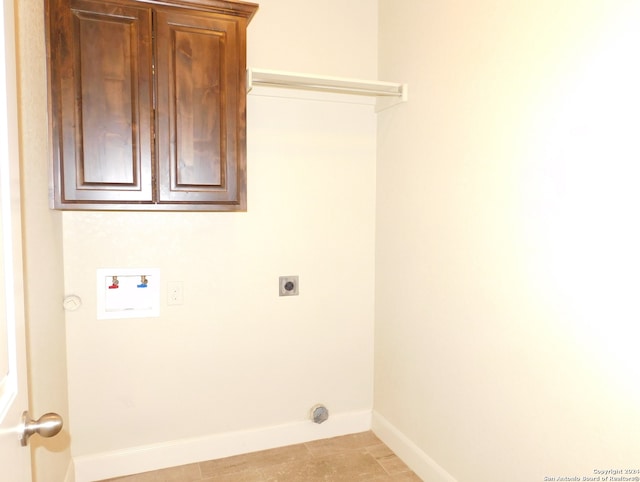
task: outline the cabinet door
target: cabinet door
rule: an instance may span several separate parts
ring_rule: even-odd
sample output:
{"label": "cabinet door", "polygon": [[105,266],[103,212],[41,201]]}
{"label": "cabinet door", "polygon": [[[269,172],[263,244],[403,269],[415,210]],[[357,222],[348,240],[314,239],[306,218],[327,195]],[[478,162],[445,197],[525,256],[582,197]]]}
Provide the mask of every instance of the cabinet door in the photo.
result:
{"label": "cabinet door", "polygon": [[150,9],[88,0],[50,0],[49,15],[51,70],[50,101],[52,105],[52,141],[54,161],[53,172],[55,195],[55,207],[98,207],[104,204],[134,202],[152,202],[153,155],[152,15]]}
{"label": "cabinet door", "polygon": [[157,86],[157,139],[158,153],[159,203],[187,204],[191,205],[190,209],[246,210],[245,135],[245,39],[246,19],[236,17],[158,8],[156,34],[157,56],[156,64]]}

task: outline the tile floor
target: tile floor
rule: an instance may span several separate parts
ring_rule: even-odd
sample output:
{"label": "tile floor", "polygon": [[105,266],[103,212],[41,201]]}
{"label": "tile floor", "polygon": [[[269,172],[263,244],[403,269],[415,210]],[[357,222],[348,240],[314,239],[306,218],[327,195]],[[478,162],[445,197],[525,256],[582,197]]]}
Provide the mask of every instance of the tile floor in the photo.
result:
{"label": "tile floor", "polygon": [[361,433],[332,438],[221,459],[214,460],[135,475],[111,479],[102,482],[314,482],[318,481],[341,482],[363,481],[372,482],[417,482],[421,481],[391,450],[370,431]]}

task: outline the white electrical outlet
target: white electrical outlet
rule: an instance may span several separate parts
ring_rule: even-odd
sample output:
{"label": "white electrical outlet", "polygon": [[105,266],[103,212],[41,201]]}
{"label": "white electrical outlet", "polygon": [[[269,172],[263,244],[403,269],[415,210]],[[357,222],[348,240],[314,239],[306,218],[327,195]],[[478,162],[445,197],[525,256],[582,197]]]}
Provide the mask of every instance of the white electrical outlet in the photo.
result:
{"label": "white electrical outlet", "polygon": [[184,302],[184,298],[183,281],[169,281],[168,284],[168,305],[182,305]]}

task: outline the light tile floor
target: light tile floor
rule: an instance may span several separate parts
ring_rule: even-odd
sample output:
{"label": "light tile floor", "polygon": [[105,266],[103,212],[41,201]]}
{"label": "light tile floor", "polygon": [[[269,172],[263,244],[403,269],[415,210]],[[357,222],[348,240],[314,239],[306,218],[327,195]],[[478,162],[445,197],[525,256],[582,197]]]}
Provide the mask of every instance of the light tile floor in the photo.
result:
{"label": "light tile floor", "polygon": [[102,482],[314,482],[318,481],[343,482],[363,481],[372,482],[417,482],[421,481],[391,450],[370,431],[361,433],[327,439],[226,458],[197,463],[151,472],[112,479]]}

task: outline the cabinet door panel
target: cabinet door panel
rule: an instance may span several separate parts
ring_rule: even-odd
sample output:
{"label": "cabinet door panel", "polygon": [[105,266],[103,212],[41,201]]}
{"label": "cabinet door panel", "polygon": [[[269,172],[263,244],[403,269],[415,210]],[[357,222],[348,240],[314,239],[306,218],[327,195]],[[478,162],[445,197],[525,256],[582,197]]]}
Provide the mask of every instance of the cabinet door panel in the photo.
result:
{"label": "cabinet door panel", "polygon": [[245,122],[244,78],[244,37],[238,33],[246,27],[244,19],[223,16],[214,18],[194,13],[187,15],[171,10],[159,10],[157,16],[157,83],[159,202],[196,204],[216,203],[224,209],[235,210],[245,209],[246,197],[244,132]]}
{"label": "cabinet door panel", "polygon": [[175,48],[174,61],[175,73],[175,128],[177,152],[175,158],[179,167],[175,173],[177,186],[196,185],[220,186],[224,177],[221,168],[220,157],[224,157],[224,147],[222,143],[220,122],[217,113],[222,112],[220,89],[221,68],[215,62],[211,62],[211,53],[219,53],[224,39],[216,32],[203,34],[199,32],[175,30],[174,34]]}
{"label": "cabinet door panel", "polygon": [[[133,124],[133,105],[131,101],[133,92],[131,63],[127,58],[131,53],[131,22],[107,21],[97,16],[76,12],[75,20],[80,44],[79,61],[80,70],[78,78],[82,101],[80,115],[82,121],[81,132],[83,139],[83,182],[89,184],[133,184],[135,175],[131,160],[137,156],[134,150],[134,133],[131,128]],[[97,38],[113,38],[113,43],[90,41]]]}
{"label": "cabinet door panel", "polygon": [[[59,153],[60,176],[58,182],[61,202],[104,202],[153,201],[152,178],[152,58],[151,13],[149,9],[109,4],[87,0],[70,0],[68,13],[59,24],[60,57],[52,74],[52,99],[60,101],[60,113],[59,134],[54,140],[54,150]],[[55,149],[56,139],[60,146]]]}

